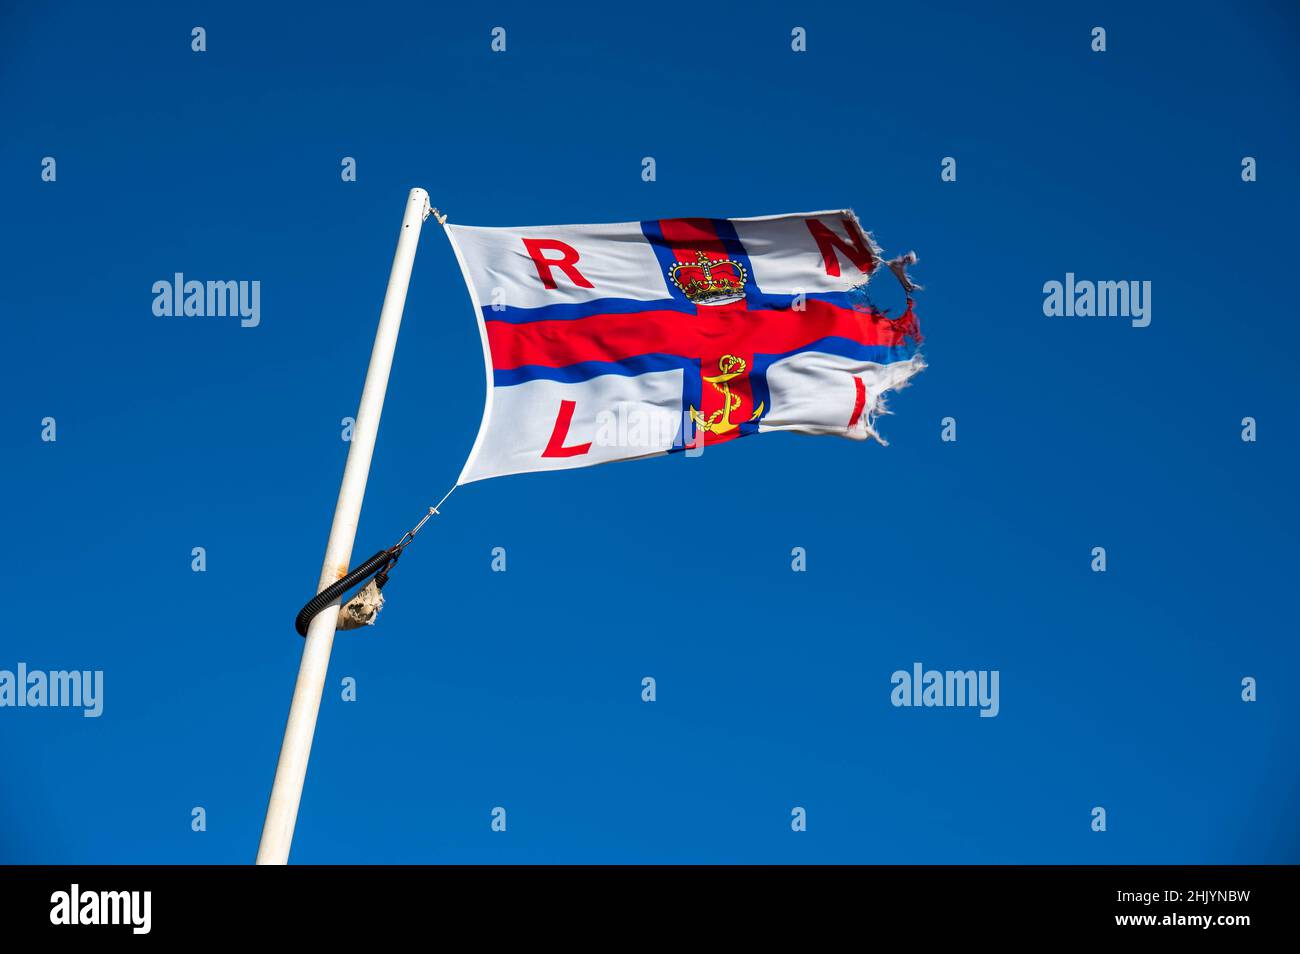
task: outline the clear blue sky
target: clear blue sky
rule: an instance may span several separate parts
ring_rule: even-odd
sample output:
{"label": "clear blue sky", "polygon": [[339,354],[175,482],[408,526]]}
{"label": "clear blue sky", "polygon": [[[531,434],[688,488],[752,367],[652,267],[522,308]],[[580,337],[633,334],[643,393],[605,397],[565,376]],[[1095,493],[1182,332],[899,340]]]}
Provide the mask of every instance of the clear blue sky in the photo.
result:
{"label": "clear blue sky", "polygon": [[[337,641],[293,853],[302,862],[1300,862],[1296,624],[1297,322],[1291,297],[1297,204],[1296,15],[1290,4],[916,4],[649,6],[428,5],[30,4],[0,12],[0,240],[3,244],[5,589],[0,668],[103,669],[105,713],[0,708],[0,862],[251,862],[302,645],[291,619],[315,584],[346,451],[339,420],[355,411],[407,189],[423,185],[454,222],[491,225],[763,214],[851,205],[891,254],[915,248],[929,370],[893,399],[884,448],[825,438],[762,435],[705,454],[484,482],[460,490],[396,570],[379,626]],[[391,543],[453,481],[475,436],[484,376],[472,308],[443,235],[422,238],[357,543],[359,558]],[[919,661],[931,669],[998,669],[1001,713],[892,707],[890,675]],[[261,323],[154,317],[152,283],[173,276],[261,281]],[[1152,281],[1152,323],[1043,316],[1043,283],[1065,277]],[[489,831],[492,807],[508,809],[508,832]],[[190,52],[191,27],[206,27],[208,52]],[[1089,571],[1092,547],[1107,548],[1107,573]],[[1241,181],[1242,156],[1258,158],[1258,182]],[[808,572],[790,572],[793,546],[807,548]],[[658,702],[639,701],[645,675],[658,679]],[[358,181],[340,181],[341,157],[356,157]],[[1240,440],[1242,417],[1258,419],[1258,442]],[[790,831],[792,807],[807,808],[808,831]],[[507,29],[507,52],[490,52],[492,27]],[[808,52],[790,51],[793,27],[807,28]],[[1090,51],[1092,27],[1107,28],[1107,52]],[[940,181],[942,157],[957,158],[957,182]],[[1258,702],[1240,700],[1244,676],[1258,679]],[[1107,809],[1107,832],[1090,831],[1092,807]],[[507,548],[508,572],[490,572],[495,546]],[[658,181],[641,181],[642,157],[656,157]],[[207,548],[207,572],[190,571],[194,546]],[[41,182],[42,157],[56,157],[57,181]],[[207,832],[190,831],[194,806],[207,810]],[[939,440],[946,416],[957,418],[958,441]],[[44,417],[57,419],[57,442],[40,440]],[[345,676],[357,679],[357,702],[339,698]]]}

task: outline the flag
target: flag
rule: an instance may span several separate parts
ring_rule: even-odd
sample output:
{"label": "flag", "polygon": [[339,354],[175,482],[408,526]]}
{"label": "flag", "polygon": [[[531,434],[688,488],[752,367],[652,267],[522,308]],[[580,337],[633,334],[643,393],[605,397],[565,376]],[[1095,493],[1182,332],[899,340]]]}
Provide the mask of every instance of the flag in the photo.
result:
{"label": "flag", "polygon": [[877,438],[873,426],[884,392],[901,387],[924,366],[906,266],[916,260],[913,254],[887,263],[907,293],[906,310],[894,319],[873,307],[865,293],[866,284],[884,262],[876,245],[849,210],[731,219],[681,218],[612,224],[497,228],[445,225],[478,317],[487,377],[487,397],[480,430],[457,484],[510,474],[564,469],[706,447],[767,430]]}

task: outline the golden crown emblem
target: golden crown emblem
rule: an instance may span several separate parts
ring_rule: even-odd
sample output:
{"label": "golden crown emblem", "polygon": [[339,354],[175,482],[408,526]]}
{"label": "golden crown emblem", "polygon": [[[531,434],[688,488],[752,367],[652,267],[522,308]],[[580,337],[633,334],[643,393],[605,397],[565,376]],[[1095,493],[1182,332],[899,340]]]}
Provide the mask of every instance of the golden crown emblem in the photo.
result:
{"label": "golden crown emblem", "polygon": [[743,299],[746,272],[743,266],[729,259],[711,259],[705,252],[697,251],[695,262],[679,262],[669,269],[668,276],[675,286],[681,290],[689,300],[698,305],[716,305]]}

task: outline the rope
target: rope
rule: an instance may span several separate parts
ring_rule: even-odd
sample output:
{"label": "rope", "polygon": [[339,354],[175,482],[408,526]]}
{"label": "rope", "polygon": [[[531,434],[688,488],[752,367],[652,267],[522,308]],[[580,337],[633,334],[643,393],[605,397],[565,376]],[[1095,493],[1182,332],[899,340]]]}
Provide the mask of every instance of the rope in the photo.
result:
{"label": "rope", "polygon": [[295,620],[295,628],[299,635],[305,637],[311,621],[320,613],[354,587],[374,577],[375,587],[381,590],[388,580],[388,575],[403,551],[412,542],[419,531],[432,516],[439,513],[439,509],[453,493],[457,485],[453,485],[435,505],[431,507],[415,526],[406,532],[393,547],[380,551],[340,579],[319,592],[301,608]]}
{"label": "rope", "polygon": [[[295,620],[295,627],[300,636],[305,637],[310,623],[318,614],[343,596],[347,591],[373,577],[376,589],[382,589],[388,579],[389,572],[395,565],[402,552],[414,539],[416,535],[432,516],[439,513],[439,509],[453,493],[458,485],[454,484],[438,502],[430,508],[414,527],[406,532],[393,547],[379,552],[337,581],[322,590],[302,607]],[[447,215],[432,207],[426,195],[423,221],[431,215],[446,229]],[[377,607],[371,613],[371,622]]]}

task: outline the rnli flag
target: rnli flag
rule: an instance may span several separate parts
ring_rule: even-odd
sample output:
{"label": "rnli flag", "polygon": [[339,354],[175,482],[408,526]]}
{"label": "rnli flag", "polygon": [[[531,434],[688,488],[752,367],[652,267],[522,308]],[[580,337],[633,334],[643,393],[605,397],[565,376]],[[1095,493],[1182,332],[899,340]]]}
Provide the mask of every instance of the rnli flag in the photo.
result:
{"label": "rnli flag", "polygon": [[[487,400],[478,435],[458,483],[525,472],[565,469],[705,447],[768,430],[874,438],[873,421],[885,392],[902,386],[923,367],[906,266],[914,255],[886,262],[850,210],[735,219],[681,218],[614,224],[496,228],[446,225],[478,318],[487,377]],[[873,307],[865,293],[867,281],[886,263],[908,293],[905,312],[892,318]]]}

